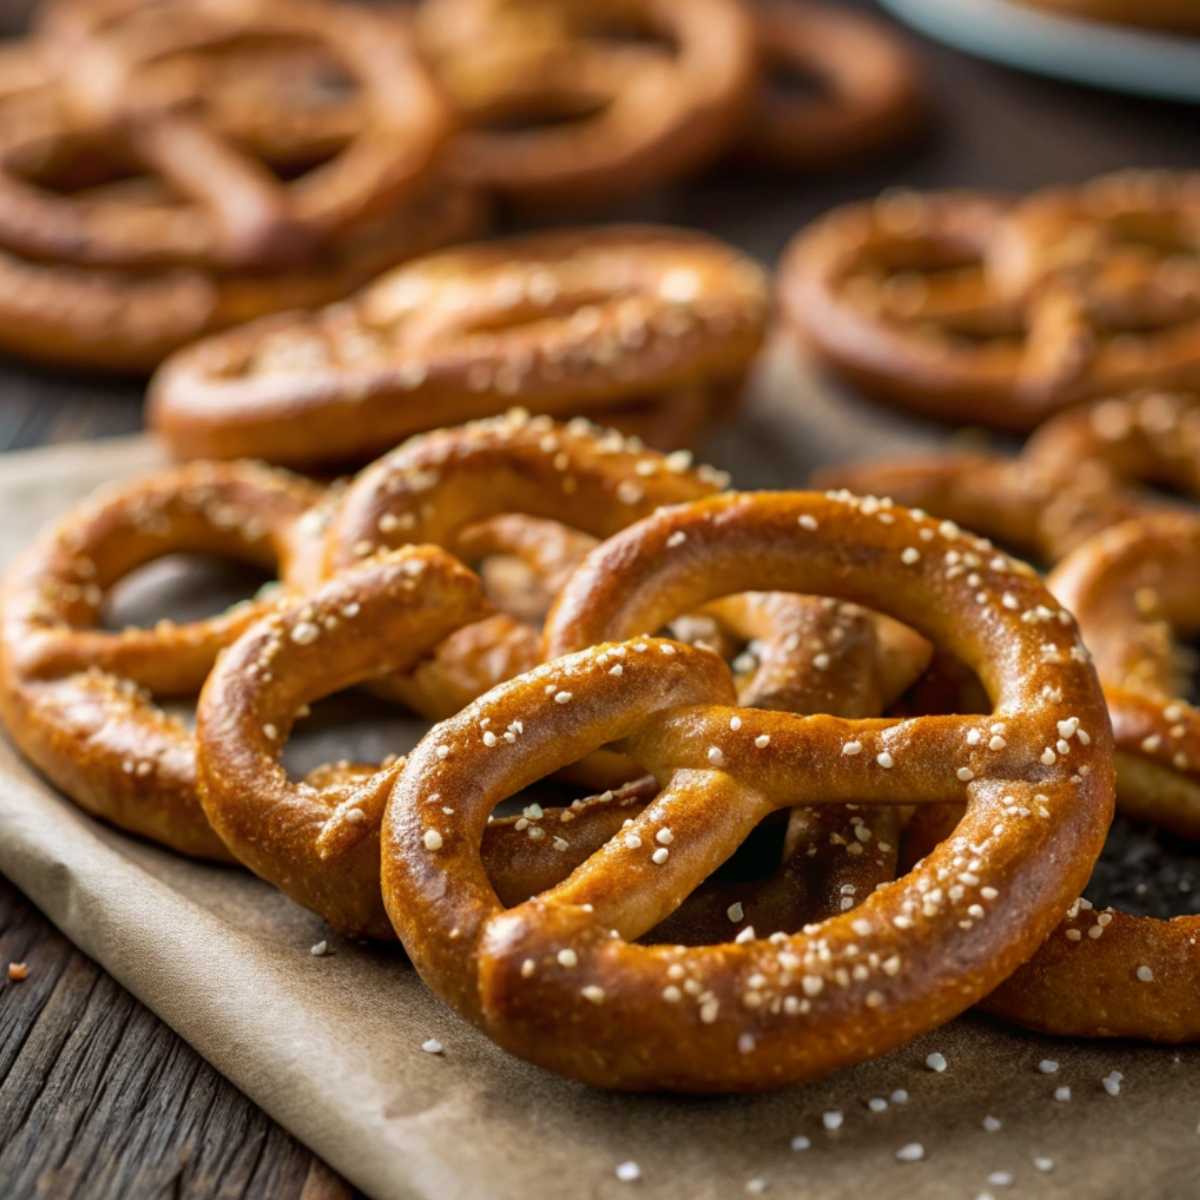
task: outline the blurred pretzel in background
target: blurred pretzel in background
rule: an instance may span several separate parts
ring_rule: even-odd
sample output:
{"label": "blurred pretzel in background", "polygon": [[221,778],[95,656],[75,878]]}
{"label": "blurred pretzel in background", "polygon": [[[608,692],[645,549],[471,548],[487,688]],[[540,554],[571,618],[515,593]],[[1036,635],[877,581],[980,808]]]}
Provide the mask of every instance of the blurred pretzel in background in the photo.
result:
{"label": "blurred pretzel in background", "polygon": [[1053,565],[1098,532],[1120,522],[1161,509],[1168,501],[1149,487],[1170,488],[1187,497],[1200,498],[1200,395],[1147,391],[1076,406],[1047,421],[1030,437],[1017,457],[953,452],[823,467],[812,476],[814,486],[889,497],[896,502],[956,521],[1044,564]]}
{"label": "blurred pretzel in background", "polygon": [[1014,204],[970,194],[888,193],[872,204],[849,205],[824,216],[793,240],[780,270],[780,296],[791,327],[818,358],[871,395],[944,420],[1022,431],[1033,428],[1058,410],[1081,400],[1141,388],[1189,388],[1200,384],[1200,271],[1194,263],[1200,240],[1200,177],[1188,172],[1127,171],[1082,184],[1043,191]]}
{"label": "blurred pretzel in background", "polygon": [[279,463],[309,465],[367,459],[414,432],[504,411],[517,395],[529,411],[567,415],[680,404],[690,395],[721,399],[736,394],[765,334],[767,289],[760,267],[708,236],[660,227],[616,226],[536,234],[445,251],[383,276],[352,300],[312,313],[269,318],[195,344],[168,361],[152,383],[149,420],[180,457],[257,457]]}
{"label": "blurred pretzel in background", "polygon": [[[708,164],[733,137],[745,117],[755,73],[755,29],[749,14],[733,0],[463,0],[426,0],[417,16],[422,43],[466,126],[452,141],[449,170],[458,180],[522,203],[541,206],[589,204],[635,194]],[[519,119],[547,122],[520,127]]]}
{"label": "blurred pretzel in background", "polygon": [[[335,300],[401,259],[478,231],[482,213],[475,198],[443,184],[434,192],[436,159],[451,127],[450,111],[417,57],[404,18],[310,0],[171,0],[143,5],[119,0],[98,6],[69,3],[52,7],[25,48],[40,65],[0,84],[0,279],[4,280],[3,343],[15,351],[54,362],[143,371],[180,344],[214,329],[287,307]],[[296,75],[295,91],[320,97],[319,78],[331,79],[352,98],[317,103],[311,118],[288,116],[285,103],[244,81]]]}

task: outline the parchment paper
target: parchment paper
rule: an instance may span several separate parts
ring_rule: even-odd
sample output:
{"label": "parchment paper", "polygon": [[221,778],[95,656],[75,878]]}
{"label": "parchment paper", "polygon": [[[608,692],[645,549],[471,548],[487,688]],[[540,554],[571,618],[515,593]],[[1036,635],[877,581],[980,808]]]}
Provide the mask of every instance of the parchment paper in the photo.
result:
{"label": "parchment paper", "polygon": [[[824,1082],[761,1097],[690,1099],[605,1094],[562,1080],[505,1055],[427,994],[399,950],[359,946],[331,936],[317,919],[241,872],[187,862],[100,825],[57,796],[0,742],[0,867],[74,940],[276,1119],[374,1198],[545,1200],[561,1197],[728,1197],[754,1193],[809,1198],[919,1197],[971,1200],[978,1195],[1183,1200],[1200,1196],[1200,1077],[1195,1050],[1054,1041],[1004,1028],[978,1016],[965,1017],[884,1059],[848,1070]],[[923,445],[944,433],[862,405],[844,403],[792,373],[791,356],[776,349],[744,419],[707,454],[745,486],[797,486],[816,462]],[[8,455],[0,464],[0,558],[6,561],[50,518],[101,483],[158,465],[158,451],[143,439]],[[906,1089],[909,1101],[872,1113],[865,1101]],[[900,1163],[895,1151],[910,1142],[922,1143],[923,1161]],[[639,1164],[641,1180],[621,1183],[614,1168],[627,1160]],[[1119,1096],[1108,1095],[1100,1081],[1113,1070],[1123,1073]],[[366,739],[384,745],[405,731],[389,726]],[[827,1132],[821,1114],[844,1113],[840,1131]],[[948,1060],[941,1074],[924,1065],[935,1049]],[[445,1045],[442,1056],[421,1051],[431,1036]],[[325,938],[332,953],[313,958],[309,947]],[[1059,1062],[1055,1075],[1038,1071],[1043,1058]],[[997,1132],[984,1131],[985,1115],[1004,1123]],[[812,1139],[806,1151],[791,1148],[796,1136]],[[1069,1102],[1053,1099],[1063,1085],[1072,1089]]]}

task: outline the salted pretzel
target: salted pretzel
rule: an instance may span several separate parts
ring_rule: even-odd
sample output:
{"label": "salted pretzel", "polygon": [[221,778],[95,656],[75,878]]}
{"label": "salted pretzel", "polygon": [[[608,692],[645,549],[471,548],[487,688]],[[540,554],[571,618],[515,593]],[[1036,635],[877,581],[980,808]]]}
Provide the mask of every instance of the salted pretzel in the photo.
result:
{"label": "salted pretzel", "polygon": [[[463,181],[526,205],[590,205],[639,192],[707,164],[736,133],[748,108],[755,74],[755,30],[750,14],[732,0],[565,0],[428,0],[419,14],[422,43],[467,124],[449,147],[450,170]],[[628,32],[667,42],[668,48],[623,37]]]}
{"label": "salted pretzel", "polygon": [[120,371],[146,372],[183,345],[206,334],[283,310],[314,307],[340,299],[399,262],[431,252],[448,243],[479,234],[485,215],[477,197],[460,189],[439,187],[400,207],[394,215],[370,223],[333,240],[304,265],[275,272],[212,272],[199,270],[135,271],[45,263],[0,250],[0,347],[10,353],[45,362]]}
{"label": "salted pretzel", "polygon": [[1100,22],[1149,27],[1160,30],[1196,33],[1200,31],[1200,14],[1188,0],[1152,0],[1148,3],[1130,0],[1019,0],[1024,4],[1065,16],[1080,17]]}
{"label": "salted pretzel", "polygon": [[102,491],[66,516],[17,561],[5,579],[0,647],[0,711],[9,734],[23,754],[81,807],[117,825],[188,854],[211,858],[229,857],[202,814],[196,794],[193,739],[183,723],[156,706],[153,699],[197,692],[221,650],[265,610],[269,600],[243,604],[208,620],[110,632],[99,627],[106,592],[125,575],[149,561],[177,552],[212,553],[286,571],[290,558],[304,553],[305,526],[301,519],[322,493],[315,485],[277,471],[246,464],[193,464]]}
{"label": "salted pretzel", "polygon": [[[217,663],[200,699],[196,734],[202,800],[213,826],[239,860],[347,934],[380,938],[393,936],[382,907],[379,880],[379,832],[386,796],[404,762],[391,760],[377,767],[335,763],[293,783],[279,760],[297,712],[332,692],[408,667],[457,627],[469,627],[486,608],[478,582],[448,554],[428,546],[384,552],[343,571],[314,592],[296,595],[247,631]],[[899,842],[895,814],[830,809],[797,816],[778,854],[783,862],[766,880],[709,882],[652,936],[695,942],[726,937],[752,920],[792,931],[812,915],[847,907],[893,875]],[[878,713],[920,673],[929,657],[926,645],[898,627],[877,639],[875,620],[852,606],[793,596],[749,600],[740,620],[792,659],[784,688],[781,662],[751,675],[742,696],[755,703],[821,704],[846,714]],[[561,807],[526,806],[522,815],[493,820],[483,833],[482,854],[489,877],[505,903],[515,904],[562,880],[644,809],[658,790],[650,779]],[[537,533],[553,547],[539,559],[539,569],[549,574],[572,552],[568,531],[509,515],[470,529],[476,547],[526,548]],[[515,743],[519,730],[493,730],[490,739]]]}
{"label": "salted pretzel", "polygon": [[[953,1015],[994,986],[1037,946],[1085,879],[1111,816],[1112,772],[1104,701],[1070,617],[1056,607],[1032,573],[991,551],[982,579],[971,584],[944,564],[945,551],[980,544],[900,509],[866,511],[854,499],[785,493],[718,497],[657,513],[599,546],[563,590],[545,631],[548,652],[589,645],[500,686],[430,732],[413,753],[390,798],[383,833],[383,893],[389,916],[418,970],[432,988],[508,1050],[558,1071],[606,1087],[741,1091],[783,1084],[876,1054]],[[716,656],[658,639],[602,640],[652,628],[725,593],[766,588],[834,595],[887,612],[965,658],[987,682],[997,709],[986,717],[851,721],[736,708],[730,675]],[[913,873],[810,932],[698,949],[630,944],[669,913],[771,810],[808,803],[930,803],[965,791],[970,807],[954,836]],[[663,787],[653,804],[560,885],[507,912],[499,903],[478,858],[479,837],[496,803],[582,754],[613,742],[651,772]],[[482,733],[513,730],[516,740],[489,745]]]}
{"label": "salted pretzel", "polygon": [[1200,386],[1200,172],[1140,171],[1111,173],[1077,186],[1041,190],[1014,207],[1003,221],[989,250],[989,273],[1002,293],[1024,303],[1028,333],[1020,386],[1032,402],[1056,403],[1143,386]]}
{"label": "salted pretzel", "polygon": [[1164,507],[1162,498],[1139,485],[1165,486],[1194,499],[1200,496],[1200,395],[1146,390],[1071,408],[1040,426],[1016,458],[981,453],[945,454],[826,467],[813,474],[814,486],[844,488],[861,494],[886,495],[896,502],[955,521],[1049,565],[1055,563],[1104,528]]}
{"label": "salted pretzel", "polygon": [[[829,5],[781,0],[755,0],[752,9],[758,30],[761,71],[757,97],[736,150],[766,164],[807,171],[859,158],[910,136],[920,122],[925,104],[915,62],[901,42],[879,23],[853,11]],[[811,78],[816,83],[815,94],[789,88],[789,75]]]}
{"label": "salted pretzel", "polygon": [[[367,10],[333,10],[314,0],[194,0],[187,4],[149,5],[97,38],[65,38],[57,50],[72,57],[72,70],[62,76],[63,106],[77,126],[66,133],[86,145],[100,140],[191,202],[173,207],[132,205],[97,196],[86,203],[42,189],[18,171],[31,152],[26,130],[7,128],[0,149],[0,241],[10,249],[61,263],[122,268],[157,266],[278,267],[315,254],[326,239],[385,211],[418,191],[449,128],[449,113],[395,18],[382,21]],[[360,128],[331,160],[285,184],[196,113],[138,97],[137,72],[177,53],[193,53],[254,37],[316,41],[362,84],[363,121]]]}
{"label": "salted pretzel", "polygon": [[686,231],[640,226],[554,232],[474,245],[433,255],[384,276],[346,304],[252,324],[190,347],[167,363],[152,383],[150,421],[178,456],[233,457],[249,455],[289,464],[354,459],[385,449],[413,432],[503,411],[517,395],[530,410],[571,415],[696,388],[734,390],[762,341],[767,309],[763,274],[750,260],[713,239]]}
{"label": "salted pretzel", "polygon": [[[336,572],[379,550],[411,544],[433,544],[467,557],[483,554],[477,523],[508,512],[548,518],[595,538],[605,537],[663,505],[695,499],[724,487],[728,478],[708,467],[693,467],[687,452],[663,456],[579,419],[564,425],[517,410],[502,417],[416,437],[363,470],[333,507],[324,537],[324,558],[318,570],[292,579],[301,585]],[[384,690],[423,715],[440,720],[500,680],[533,666],[540,658],[536,628],[503,614],[459,632],[409,674],[389,678]]]}
{"label": "salted pretzel", "polygon": [[[872,395],[932,416],[1013,430],[1030,430],[1058,409],[1080,400],[1138,387],[1185,386],[1195,382],[1200,354],[1200,276],[1186,261],[1196,245],[1195,186],[1190,175],[1142,173],[1102,178],[1080,188],[1040,193],[1014,207],[978,195],[895,193],[833,211],[797,236],[785,255],[778,286],[789,322],[821,360]],[[1154,238],[1167,249],[1150,250]]]}

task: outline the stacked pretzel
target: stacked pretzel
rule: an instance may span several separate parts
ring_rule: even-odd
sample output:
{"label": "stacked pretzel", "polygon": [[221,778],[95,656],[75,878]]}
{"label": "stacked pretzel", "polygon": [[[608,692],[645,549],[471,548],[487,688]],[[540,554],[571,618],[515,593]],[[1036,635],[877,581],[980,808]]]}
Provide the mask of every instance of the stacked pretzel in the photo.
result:
{"label": "stacked pretzel", "polygon": [[[264,315],[331,304],[362,287],[390,266],[479,232],[489,195],[545,206],[592,204],[664,184],[705,164],[732,142],[775,164],[814,167],[877,149],[908,131],[920,107],[915,69],[905,50],[871,22],[835,9],[728,0],[431,0],[417,8],[371,8],[329,0],[51,0],[35,17],[34,33],[0,51],[0,348],[50,363],[143,372],[186,343]],[[704,390],[682,389],[650,422],[657,432],[675,435],[702,424],[713,403]],[[773,70],[814,76],[821,85],[811,97],[768,86]],[[412,422],[377,435],[368,452],[378,453]],[[371,327],[345,333],[369,358]],[[441,414],[442,421],[476,415],[469,409]]]}
{"label": "stacked pretzel", "polygon": [[144,371],[171,350],[209,331],[282,309],[328,302],[363,284],[387,266],[471,233],[480,226],[481,207],[470,191],[445,179],[437,165],[454,120],[402,17],[318,0],[63,0],[42,13],[35,36],[7,48],[0,88],[0,271],[4,294],[0,337],[8,350],[53,362]]}
{"label": "stacked pretzel", "polygon": [[1184,172],[1129,171],[1070,186],[1049,188],[1016,201],[973,193],[889,193],[872,203],[846,206],[820,219],[793,242],[781,267],[780,292],[792,328],[824,363],[875,398],[946,420],[1025,432],[1070,404],[1137,388],[1195,388],[1200,382],[1200,175]]}
{"label": "stacked pretzel", "polygon": [[[0,646],[0,711],[21,751],[84,809],[187,854],[240,862],[348,935],[400,939],[428,986],[508,1051],[601,1087],[748,1091],[810,1078],[892,1048],[978,1002],[1022,1024],[1077,1035],[1136,1035],[1178,1042],[1198,1037],[1194,917],[1163,923],[1093,909],[1079,898],[1109,828],[1115,773],[1123,802],[1187,812],[1194,739],[1159,622],[1195,619],[1195,573],[1164,570],[1165,557],[1200,540],[1193,518],[1170,514],[1117,524],[1067,557],[1046,588],[1032,569],[946,518],[854,493],[724,493],[722,476],[585,423],[519,413],[413,437],[338,488],[324,489],[270,467],[200,461],[100,493],[44,536],[10,572],[4,594]],[[109,632],[99,627],[106,594],[120,578],[149,559],[180,551],[217,552],[276,567],[282,587],[205,622]],[[283,747],[312,702],[356,685],[436,722],[407,759],[334,763],[294,780],[283,766]],[[982,689],[984,701],[942,716],[921,701],[946,660]],[[161,698],[200,692],[194,732],[159,708]],[[1097,652],[1100,680],[1069,608]],[[1105,469],[1135,471],[1116,450]]]}

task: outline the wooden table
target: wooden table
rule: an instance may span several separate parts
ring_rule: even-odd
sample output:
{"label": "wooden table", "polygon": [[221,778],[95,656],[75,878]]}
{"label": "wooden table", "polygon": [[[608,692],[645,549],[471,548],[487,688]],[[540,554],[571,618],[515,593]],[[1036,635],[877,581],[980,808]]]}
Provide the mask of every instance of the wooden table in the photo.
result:
{"label": "wooden table", "polygon": [[[275,1200],[320,1200],[352,1194],[322,1164],[239,1093],[102,970],[72,947],[12,886],[0,879],[0,964],[25,959],[32,970],[26,983],[0,985],[0,1188],[6,1196],[131,1200],[168,1195],[192,1200],[268,1196]],[[827,179],[770,180],[723,172],[679,192],[639,204],[631,214],[710,229],[772,262],[790,233],[827,206],[893,185],[1016,189],[1133,165],[1200,166],[1200,121],[1195,110],[1102,94],[1023,76],[926,44],[921,47],[938,104],[938,127],[922,148],[871,170]],[[140,424],[140,387],[135,384],[61,375],[0,363],[0,450],[137,431]]]}

